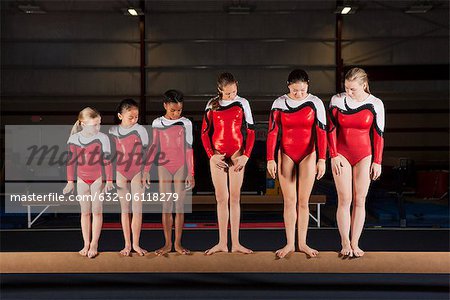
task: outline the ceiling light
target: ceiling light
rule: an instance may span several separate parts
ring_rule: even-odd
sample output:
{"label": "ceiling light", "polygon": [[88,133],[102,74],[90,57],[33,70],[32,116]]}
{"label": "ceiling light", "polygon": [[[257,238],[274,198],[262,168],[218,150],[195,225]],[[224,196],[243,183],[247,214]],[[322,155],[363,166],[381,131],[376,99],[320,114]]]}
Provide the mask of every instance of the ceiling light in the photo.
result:
{"label": "ceiling light", "polygon": [[22,11],[27,14],[43,14],[47,13],[38,6],[36,5],[27,4],[29,5],[19,5],[18,8]]}
{"label": "ceiling light", "polygon": [[358,8],[357,6],[351,5],[340,5],[336,7],[335,14],[340,14],[345,15],[350,14],[354,14]]}
{"label": "ceiling light", "polygon": [[140,16],[144,15],[144,12],[139,8],[130,7],[128,8],[122,9],[125,15],[132,16]]}

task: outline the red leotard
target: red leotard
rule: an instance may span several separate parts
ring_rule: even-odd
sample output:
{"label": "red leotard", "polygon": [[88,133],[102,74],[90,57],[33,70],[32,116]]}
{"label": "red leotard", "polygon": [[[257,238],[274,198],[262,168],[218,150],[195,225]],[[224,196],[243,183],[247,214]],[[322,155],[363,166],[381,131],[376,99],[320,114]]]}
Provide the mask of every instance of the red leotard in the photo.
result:
{"label": "red leotard", "polygon": [[[340,154],[346,158],[353,167],[355,165],[364,158],[372,154],[373,147],[373,162],[381,165],[384,143],[383,134],[385,122],[384,106],[381,100],[370,94],[366,100],[359,102],[352,99],[344,93],[336,95],[330,101],[329,116],[330,124],[328,133],[329,145],[329,151],[332,158]],[[370,131],[371,127],[373,132],[373,145],[370,139]]]}
{"label": "red leotard", "polygon": [[[326,135],[326,114],[324,106],[321,100],[313,95],[309,94],[305,99],[296,101],[284,95],[275,100],[272,106],[269,122],[269,127],[267,139],[267,161],[274,160],[278,131],[281,126],[281,151],[291,158],[295,164],[299,164],[305,157],[315,151],[315,145],[317,144],[319,159],[325,159],[327,146]],[[316,135],[316,142],[314,138],[314,130]]]}
{"label": "red leotard", "polygon": [[146,148],[148,147],[149,141],[147,130],[141,124],[136,124],[129,128],[124,128],[119,125],[111,127],[108,134],[112,135],[115,143],[116,151],[116,171],[123,175],[128,181],[131,181],[137,173],[141,172],[141,171],[144,160],[144,156],[147,151]]}
{"label": "red leotard", "polygon": [[105,166],[105,173],[107,181],[112,181],[112,167],[110,159],[111,153],[108,136],[100,132],[91,137],[85,137],[79,132],[70,136],[67,143],[69,147],[69,157],[67,165],[67,181],[75,181],[76,175],[86,183],[90,185],[102,176],[102,167]]}
{"label": "red leotard", "polygon": [[215,153],[214,151],[225,154],[225,158],[229,158],[238,151],[243,149],[244,143],[243,135],[241,129],[245,125],[247,136],[245,142],[245,148],[242,155],[250,156],[255,140],[254,124],[249,103],[246,99],[237,96],[232,100],[227,101],[223,100],[219,100],[219,106],[217,110],[212,110],[211,101],[208,102],[203,120],[201,136],[203,145],[208,156],[210,159]]}
{"label": "red leotard", "polygon": [[[153,140],[148,161],[152,162],[157,152],[161,153],[158,164],[168,170],[173,175],[182,167],[186,164],[190,175],[194,176],[194,164],[192,144],[193,144],[192,124],[190,120],[184,117],[175,120],[171,120],[161,116],[153,121],[152,125],[153,135]],[[147,172],[150,168],[150,162],[146,164]]]}

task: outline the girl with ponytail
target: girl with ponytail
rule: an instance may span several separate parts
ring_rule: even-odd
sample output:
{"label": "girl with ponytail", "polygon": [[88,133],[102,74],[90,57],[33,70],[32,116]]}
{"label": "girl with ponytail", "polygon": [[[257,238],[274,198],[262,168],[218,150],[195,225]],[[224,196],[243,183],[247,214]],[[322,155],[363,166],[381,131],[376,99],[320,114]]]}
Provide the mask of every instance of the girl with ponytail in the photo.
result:
{"label": "girl with ponytail", "polygon": [[[240,193],[244,175],[245,166],[251,154],[255,139],[254,124],[249,102],[244,98],[237,95],[238,83],[231,73],[223,73],[218,76],[217,85],[218,95],[210,100],[206,106],[203,121],[201,135],[203,145],[210,161],[210,167],[217,203],[217,210],[219,230],[219,242],[205,253],[209,255],[219,252],[228,252],[228,243],[227,239],[228,223],[230,218],[231,232],[232,252],[252,253],[252,251],[241,245],[239,239],[240,213]],[[245,140],[243,133],[244,129],[246,133]],[[228,211],[228,202],[231,207]]]}
{"label": "girl with ponytail", "polygon": [[[110,145],[108,137],[100,131],[101,116],[94,108],[87,107],[79,113],[78,118],[73,127],[67,143],[69,148],[69,157],[67,163],[67,178],[68,182],[63,191],[64,195],[73,192],[76,183],[77,194],[84,196],[79,200],[81,208],[81,225],[84,244],[83,248],[79,251],[80,255],[94,258],[98,253],[98,243],[101,231],[103,221],[102,208],[102,203],[100,199],[100,194],[105,190],[107,192],[114,188],[112,181],[112,168],[110,159],[111,155]],[[104,178],[106,178],[106,185],[104,186]]]}
{"label": "girl with ponytail", "polygon": [[[359,240],[365,223],[365,202],[371,180],[377,180],[381,174],[381,166],[384,143],[383,135],[385,123],[384,105],[382,101],[370,93],[368,77],[365,71],[360,68],[353,68],[345,75],[345,93],[338,94],[332,97],[329,109],[329,116],[330,124],[328,132],[329,150],[331,158],[331,167],[338,195],[337,222],[341,238],[341,255],[359,257],[364,255],[364,251],[359,246]],[[351,214],[350,205],[354,205]]]}

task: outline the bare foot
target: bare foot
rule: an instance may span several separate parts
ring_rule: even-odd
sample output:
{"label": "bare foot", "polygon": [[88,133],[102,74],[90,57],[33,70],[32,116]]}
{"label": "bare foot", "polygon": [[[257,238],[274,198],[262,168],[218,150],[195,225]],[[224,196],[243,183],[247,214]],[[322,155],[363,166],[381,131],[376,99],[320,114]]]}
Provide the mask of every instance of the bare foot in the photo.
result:
{"label": "bare foot", "polygon": [[159,256],[163,256],[172,251],[172,244],[165,244],[167,245],[163,245],[165,246],[155,251],[155,254]]}
{"label": "bare foot", "polygon": [[225,245],[221,244],[218,244],[213,247],[205,251],[206,256],[207,255],[211,255],[218,252],[228,252],[228,248],[226,244]]}
{"label": "bare foot", "polygon": [[98,254],[97,250],[98,246],[99,245],[91,243],[89,248],[88,255],[87,253],[88,258],[93,258],[97,256]]}
{"label": "bare foot", "polygon": [[121,250],[120,253],[121,254],[124,256],[130,256],[131,252],[131,247],[130,245],[126,245],[124,248],[124,249]]}
{"label": "bare foot", "polygon": [[299,250],[304,253],[311,257],[317,257],[319,253],[316,249],[311,248],[307,245],[306,244],[302,245],[299,245]]}
{"label": "bare foot", "polygon": [[344,256],[345,257],[353,257],[353,251],[350,245],[351,244],[342,243],[342,248],[340,252],[340,254]]}
{"label": "bare foot", "polygon": [[186,249],[187,248],[182,247],[181,243],[180,245],[175,245],[175,251],[179,253],[179,254],[186,255],[190,254],[190,250]]}
{"label": "bare foot", "polygon": [[144,256],[148,251],[142,248],[138,245],[133,245],[133,250],[137,252],[139,256]]}
{"label": "bare foot", "polygon": [[353,251],[354,256],[357,257],[362,257],[364,255],[364,251],[361,249],[360,249],[358,245],[352,245],[351,247]]}
{"label": "bare foot", "polygon": [[292,252],[295,252],[295,246],[293,245],[287,245],[281,249],[277,250],[276,253],[275,253],[278,258],[283,258],[287,255]]}
{"label": "bare foot", "polygon": [[79,253],[81,256],[85,256],[86,257],[88,255],[89,245],[85,245],[84,248],[79,251]]}
{"label": "bare foot", "polygon": [[232,245],[232,251],[230,252],[234,253],[238,253],[249,254],[253,253],[253,251],[245,247],[240,244],[236,245],[237,246]]}

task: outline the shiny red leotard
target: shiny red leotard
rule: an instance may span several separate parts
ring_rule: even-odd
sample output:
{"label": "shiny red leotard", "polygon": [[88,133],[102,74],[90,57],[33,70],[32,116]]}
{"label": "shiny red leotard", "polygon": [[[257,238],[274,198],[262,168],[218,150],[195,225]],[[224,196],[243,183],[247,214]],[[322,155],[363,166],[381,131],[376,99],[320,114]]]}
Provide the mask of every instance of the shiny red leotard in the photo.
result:
{"label": "shiny red leotard", "polygon": [[145,160],[144,156],[145,156],[149,142],[148,133],[146,129],[141,124],[136,124],[129,128],[124,128],[119,125],[118,126],[114,126],[109,130],[109,134],[112,135],[115,143],[116,151],[116,172],[118,172],[122,175],[129,181],[133,179],[135,175],[141,172],[142,166]]}
{"label": "shiny red leotard", "polygon": [[[299,164],[305,157],[315,151],[315,147],[317,144],[318,156],[319,159],[326,159],[326,153],[327,144],[326,133],[326,114],[324,106],[321,100],[313,95],[309,94],[304,100],[297,101],[289,98],[286,94],[275,100],[272,106],[269,122],[269,127],[267,139],[267,161],[274,160],[279,129],[281,126],[281,151],[291,158],[295,164]],[[316,139],[313,136],[315,131]]]}
{"label": "shiny red leotard", "polygon": [[[372,155],[372,147],[373,149],[373,162],[381,165],[384,143],[383,133],[385,122],[384,106],[381,100],[370,94],[366,100],[358,102],[349,97],[344,93],[333,96],[331,100],[329,111],[329,118],[330,122],[328,134],[330,156],[333,158],[340,154],[346,158],[352,166],[356,165],[359,161],[368,156]],[[373,132],[373,143],[371,143],[370,134],[371,128]]]}
{"label": "shiny red leotard", "polygon": [[100,132],[91,137],[85,137],[79,132],[70,136],[67,143],[69,147],[69,157],[67,163],[67,181],[75,181],[76,177],[75,172],[77,176],[86,183],[90,185],[102,176],[102,170],[104,166],[106,179],[112,182],[112,167],[110,159],[111,153],[109,140],[107,136]]}
{"label": "shiny red leotard", "polygon": [[186,164],[188,171],[191,176],[194,176],[193,141],[192,124],[190,120],[184,117],[174,120],[167,119],[163,116],[154,120],[152,124],[153,136],[152,146],[150,148],[151,152],[145,168],[148,172],[150,168],[150,164],[154,159],[157,152],[161,153],[157,164],[165,168],[173,175],[182,167]]}
{"label": "shiny red leotard", "polygon": [[[203,121],[201,135],[203,145],[208,156],[210,159],[215,153],[215,151],[225,155],[226,158],[229,158],[238,151],[243,150],[243,155],[250,156],[255,140],[254,124],[249,103],[246,99],[237,96],[232,100],[227,101],[223,100],[219,100],[219,106],[217,110],[212,110],[211,101],[207,104]],[[245,126],[247,136],[245,142],[245,150],[244,147],[244,139],[241,129]]]}

